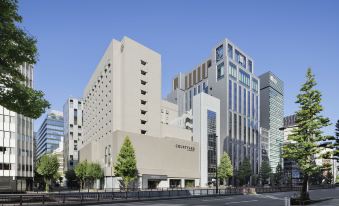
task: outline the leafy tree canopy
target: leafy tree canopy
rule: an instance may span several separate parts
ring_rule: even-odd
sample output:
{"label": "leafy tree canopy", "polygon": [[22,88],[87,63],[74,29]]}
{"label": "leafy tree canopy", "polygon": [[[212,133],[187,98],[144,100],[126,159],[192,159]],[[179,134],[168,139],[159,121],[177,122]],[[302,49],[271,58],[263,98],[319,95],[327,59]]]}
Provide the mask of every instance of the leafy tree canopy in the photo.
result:
{"label": "leafy tree canopy", "polygon": [[49,190],[48,183],[53,179],[58,177],[58,170],[59,166],[60,166],[56,155],[46,154],[39,158],[37,165],[37,173],[44,177],[46,185],[46,191],[48,191]]}
{"label": "leafy tree canopy", "polygon": [[321,158],[327,158],[331,156],[330,152],[326,152],[324,147],[319,147],[319,142],[329,139],[330,137],[323,135],[322,128],[330,125],[330,122],[328,118],[324,117],[320,114],[323,110],[321,103],[321,93],[315,87],[317,84],[311,69],[307,69],[306,82],[301,86],[300,93],[297,97],[296,103],[299,104],[299,109],[296,113],[296,126],[288,137],[293,143],[283,146],[283,157],[294,160],[297,162],[304,175],[304,178],[301,193],[301,199],[308,199],[308,178],[320,168],[315,164],[314,155],[321,154]]}
{"label": "leafy tree canopy", "polygon": [[249,159],[247,158],[245,158],[242,162],[239,167],[238,176],[239,180],[243,183],[241,184],[246,184],[246,182],[248,179],[252,174],[251,164]]}
{"label": "leafy tree canopy", "polygon": [[135,179],[137,178],[137,169],[136,162],[135,151],[129,138],[130,137],[126,137],[118,155],[117,161],[114,167],[115,175],[121,177],[123,180],[125,188],[128,188],[129,183]]}
{"label": "leafy tree canopy", "polygon": [[261,165],[259,173],[259,177],[264,185],[265,184],[266,184],[268,178],[271,176],[272,170],[268,161],[263,161]]}
{"label": "leafy tree canopy", "polygon": [[36,63],[37,59],[37,55],[36,40],[17,25],[22,22],[22,18],[18,13],[17,0],[1,0],[0,3],[0,76],[0,104],[8,109],[35,119],[40,117],[50,105],[48,101],[44,99],[44,93],[25,86],[24,82],[29,80],[24,77],[18,69],[21,66],[25,64],[32,65]]}
{"label": "leafy tree canopy", "polygon": [[226,179],[233,176],[233,166],[230,159],[229,155],[225,152],[224,153],[221,158],[220,164],[218,168],[218,177],[222,179]]}

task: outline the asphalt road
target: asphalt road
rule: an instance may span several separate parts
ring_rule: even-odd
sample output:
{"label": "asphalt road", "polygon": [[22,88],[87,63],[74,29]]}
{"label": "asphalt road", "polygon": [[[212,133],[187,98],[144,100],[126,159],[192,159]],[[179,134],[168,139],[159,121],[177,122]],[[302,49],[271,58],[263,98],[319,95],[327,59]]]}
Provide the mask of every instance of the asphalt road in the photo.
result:
{"label": "asphalt road", "polygon": [[[252,195],[240,195],[217,197],[194,198],[188,199],[183,199],[161,200],[151,201],[133,202],[125,203],[105,204],[105,206],[111,205],[126,206],[138,205],[140,206],[144,205],[175,206],[191,206],[189,205],[202,206],[212,205],[219,206],[257,206],[285,206],[285,197],[290,197],[297,193],[295,192],[280,192],[278,193],[271,193]],[[334,198],[334,199],[329,200],[313,204],[311,206],[339,206],[339,188],[334,189],[330,189],[314,190],[310,191],[311,199],[315,199]]]}

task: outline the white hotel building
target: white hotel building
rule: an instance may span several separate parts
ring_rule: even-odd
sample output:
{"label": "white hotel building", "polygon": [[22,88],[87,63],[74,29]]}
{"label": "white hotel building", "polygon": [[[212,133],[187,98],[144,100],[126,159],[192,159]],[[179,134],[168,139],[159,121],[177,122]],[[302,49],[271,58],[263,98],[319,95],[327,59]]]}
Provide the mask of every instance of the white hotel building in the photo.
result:
{"label": "white hotel building", "polygon": [[[207,159],[207,145],[200,146],[206,143],[209,134],[214,144],[218,142],[214,140],[219,136],[220,125],[219,118],[219,100],[211,96],[202,94],[195,99],[196,109],[201,103],[201,109],[196,111],[199,115],[192,116],[192,111],[186,113],[179,116],[179,110],[178,105],[161,99],[161,56],[156,52],[124,36],[121,41],[112,40],[85,89],[83,97],[83,134],[80,147],[80,161],[87,160],[100,163],[104,169],[105,182],[104,188],[119,188],[118,177],[114,177],[113,166],[125,137],[129,136],[136,151],[138,174],[138,183],[141,188],[200,186],[208,186],[208,166],[215,168],[219,155],[216,144],[212,150],[213,158],[209,165],[200,163]],[[193,122],[197,125],[200,120],[201,131],[192,132]]]}

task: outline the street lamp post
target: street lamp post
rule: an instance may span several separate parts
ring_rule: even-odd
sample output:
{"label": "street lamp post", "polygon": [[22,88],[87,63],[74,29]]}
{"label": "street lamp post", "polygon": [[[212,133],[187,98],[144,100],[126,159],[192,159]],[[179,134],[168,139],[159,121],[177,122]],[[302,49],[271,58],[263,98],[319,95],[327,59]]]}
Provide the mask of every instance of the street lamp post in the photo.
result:
{"label": "street lamp post", "polygon": [[218,152],[217,147],[220,145],[217,145],[217,141],[218,143],[217,138],[218,137],[215,133],[215,140],[216,144],[215,142],[216,148],[215,146],[216,160],[216,194],[218,194]]}

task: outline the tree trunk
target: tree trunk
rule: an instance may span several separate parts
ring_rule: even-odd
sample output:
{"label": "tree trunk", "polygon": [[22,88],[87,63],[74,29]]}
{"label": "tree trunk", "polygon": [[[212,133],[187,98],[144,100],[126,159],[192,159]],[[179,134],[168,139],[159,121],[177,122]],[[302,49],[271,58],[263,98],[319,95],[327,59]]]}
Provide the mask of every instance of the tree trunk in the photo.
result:
{"label": "tree trunk", "polygon": [[305,174],[303,180],[302,187],[300,195],[301,200],[309,200],[309,189],[308,182],[309,178],[308,174]]}

